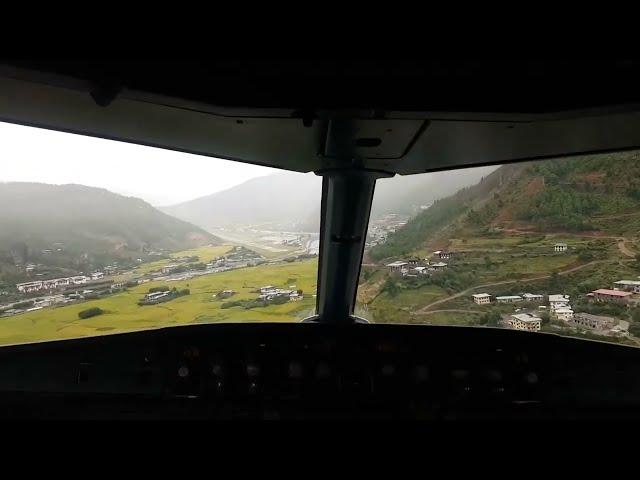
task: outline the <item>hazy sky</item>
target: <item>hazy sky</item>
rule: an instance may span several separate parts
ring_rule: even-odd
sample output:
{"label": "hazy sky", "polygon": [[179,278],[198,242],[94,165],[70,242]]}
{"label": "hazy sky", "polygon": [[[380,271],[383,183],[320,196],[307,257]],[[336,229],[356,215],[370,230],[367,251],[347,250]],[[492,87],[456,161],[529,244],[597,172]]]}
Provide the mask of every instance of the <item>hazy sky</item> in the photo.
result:
{"label": "hazy sky", "polygon": [[57,184],[73,183],[105,188],[120,194],[139,197],[156,206],[163,206],[195,198],[226,189],[252,178],[280,172],[276,169],[119,142],[17,125],[0,122],[0,182],[21,181]]}

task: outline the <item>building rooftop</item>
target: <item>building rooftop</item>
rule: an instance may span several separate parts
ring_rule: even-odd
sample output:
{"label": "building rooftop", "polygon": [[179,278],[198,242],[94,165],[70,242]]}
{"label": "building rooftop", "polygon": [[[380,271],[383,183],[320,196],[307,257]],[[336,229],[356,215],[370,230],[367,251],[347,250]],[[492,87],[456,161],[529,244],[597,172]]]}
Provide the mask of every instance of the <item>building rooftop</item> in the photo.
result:
{"label": "building rooftop", "polygon": [[521,299],[522,297],[518,295],[513,295],[509,296],[497,296],[496,299]]}
{"label": "building rooftop", "polygon": [[543,297],[543,295],[539,294],[524,293],[522,296],[524,298],[539,297]]}
{"label": "building rooftop", "polygon": [[528,323],[535,322],[540,322],[542,318],[528,314],[524,313],[522,314],[516,314],[512,315],[512,318],[514,318],[520,321]]}
{"label": "building rooftop", "polygon": [[614,282],[615,285],[619,285],[636,286],[640,286],[640,281],[632,280],[621,280]]}
{"label": "building rooftop", "polygon": [[569,295],[557,294],[551,294],[553,295],[549,295],[549,301],[552,302],[568,302],[570,298],[570,296]]}
{"label": "building rooftop", "polygon": [[566,247],[568,245],[565,243],[555,243],[554,246],[562,246]]}
{"label": "building rooftop", "polygon": [[398,267],[402,266],[407,265],[407,262],[400,261],[396,261],[386,265],[388,267]]}
{"label": "building rooftop", "polygon": [[486,293],[482,293],[478,294],[473,294],[472,296],[475,298],[483,298],[490,297],[490,294]]}
{"label": "building rooftop", "polygon": [[583,312],[582,312],[575,314],[578,316],[585,319],[591,320],[602,321],[611,322],[615,322],[615,320],[613,317],[596,315],[591,314]]}
{"label": "building rooftop", "polygon": [[606,295],[620,297],[626,297],[632,295],[632,293],[630,292],[625,292],[617,290],[603,289],[599,289],[592,292],[590,293],[595,294]]}
{"label": "building rooftop", "polygon": [[442,267],[447,266],[447,264],[443,262],[437,262],[439,263],[435,263],[430,266],[437,267]]}

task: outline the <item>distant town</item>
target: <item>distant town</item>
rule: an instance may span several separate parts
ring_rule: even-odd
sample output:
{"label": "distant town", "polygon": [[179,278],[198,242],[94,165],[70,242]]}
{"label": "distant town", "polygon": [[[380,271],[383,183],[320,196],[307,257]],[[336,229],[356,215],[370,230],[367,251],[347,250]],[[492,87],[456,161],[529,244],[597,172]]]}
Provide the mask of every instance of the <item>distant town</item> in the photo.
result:
{"label": "distant town", "polygon": [[[265,264],[276,263],[283,260],[269,260],[254,251],[242,246],[235,246],[226,254],[207,263],[201,263],[199,256],[188,256],[173,258],[171,263],[166,263],[143,273],[135,275],[136,270],[120,266],[115,262],[99,271],[63,277],[17,283],[14,288],[21,298],[11,302],[0,305],[0,318],[49,307],[105,297],[129,287],[152,281],[176,282],[200,276]],[[261,292],[261,296],[265,303],[272,302],[275,298],[287,295],[287,300],[296,301],[303,299],[302,294],[292,290],[282,290],[267,286]],[[168,287],[163,291],[147,293],[142,300],[143,304],[153,304],[163,302],[175,297],[174,292]],[[40,265],[27,263],[24,270],[29,274],[37,270]],[[152,252],[159,256],[163,256],[165,252]]]}

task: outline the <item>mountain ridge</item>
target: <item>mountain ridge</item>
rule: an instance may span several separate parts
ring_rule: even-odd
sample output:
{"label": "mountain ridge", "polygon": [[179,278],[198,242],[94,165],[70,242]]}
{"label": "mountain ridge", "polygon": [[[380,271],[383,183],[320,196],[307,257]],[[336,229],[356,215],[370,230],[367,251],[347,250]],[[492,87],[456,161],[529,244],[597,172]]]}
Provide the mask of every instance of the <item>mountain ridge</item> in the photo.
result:
{"label": "mountain ridge", "polygon": [[[374,260],[409,254],[428,244],[446,243],[445,237],[488,236],[507,231],[568,232],[620,236],[640,226],[640,218],[633,219],[633,212],[640,210],[640,151],[574,157],[503,165],[479,182],[437,202],[411,220],[388,239],[387,243],[373,247],[369,253]],[[622,217],[625,221],[615,221]]]}
{"label": "mountain ridge", "polygon": [[115,194],[106,189],[75,184],[56,185],[31,182],[0,182],[0,272],[13,271],[16,264],[38,263],[80,270],[99,267],[112,261],[134,261],[138,258],[146,259],[153,250],[164,252],[181,250],[202,245],[220,243],[219,239],[200,228],[161,212],[142,199]]}
{"label": "mountain ridge", "polygon": [[[320,222],[321,178],[311,173],[306,174],[283,172],[252,179],[226,190],[178,204],[161,207],[161,211],[195,224],[205,229],[213,229],[232,225],[270,223],[284,230],[311,231],[319,231]],[[429,204],[439,197],[452,193],[460,186],[472,184],[482,176],[487,174],[496,167],[482,167],[475,169],[405,176],[397,176],[390,179],[382,179],[377,182],[372,209],[372,218],[380,217],[387,213],[400,213],[409,216],[415,214],[421,206]]]}

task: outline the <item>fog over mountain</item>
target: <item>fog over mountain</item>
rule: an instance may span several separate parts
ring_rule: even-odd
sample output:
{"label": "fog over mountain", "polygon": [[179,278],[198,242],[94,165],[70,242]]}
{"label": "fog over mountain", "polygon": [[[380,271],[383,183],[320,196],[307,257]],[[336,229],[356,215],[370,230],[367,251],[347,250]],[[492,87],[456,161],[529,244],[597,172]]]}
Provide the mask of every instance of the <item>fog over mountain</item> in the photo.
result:
{"label": "fog over mountain", "polygon": [[104,189],[71,184],[67,185],[51,185],[39,183],[11,182],[0,184],[0,256],[7,258],[13,251],[38,253],[43,249],[53,249],[55,245],[63,248],[66,255],[74,258],[86,255],[98,255],[108,258],[143,256],[143,251],[155,249],[178,250],[219,242],[217,238],[200,228],[159,211],[143,200],[116,194]]}
{"label": "fog over mountain", "polygon": [[[175,205],[160,207],[162,211],[206,229],[211,229],[236,225],[254,225],[269,224],[271,228],[302,231],[317,231],[319,227],[321,189],[322,179],[315,175],[286,172],[252,179],[229,189]],[[420,211],[420,207],[428,205],[439,198],[450,195],[463,187],[474,184],[498,167],[481,167],[453,171],[395,177],[378,181],[373,204],[372,219],[388,213],[397,213],[412,215]]]}

